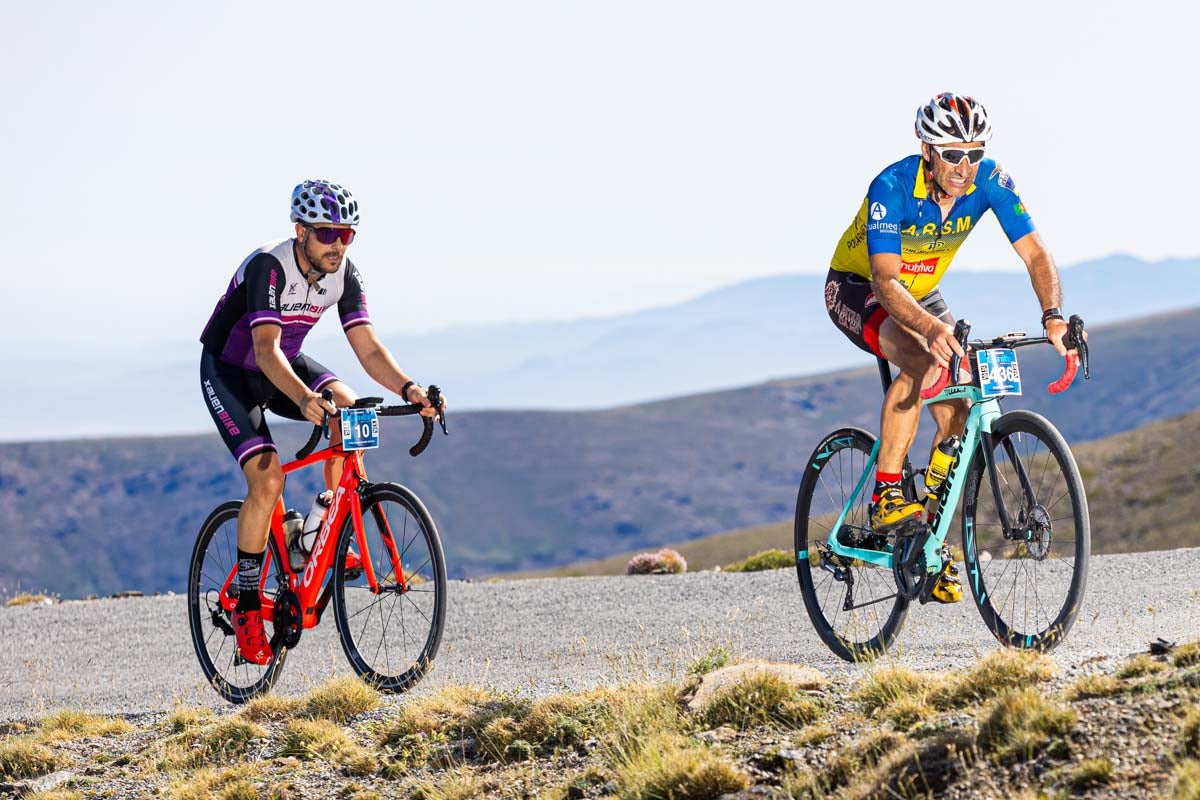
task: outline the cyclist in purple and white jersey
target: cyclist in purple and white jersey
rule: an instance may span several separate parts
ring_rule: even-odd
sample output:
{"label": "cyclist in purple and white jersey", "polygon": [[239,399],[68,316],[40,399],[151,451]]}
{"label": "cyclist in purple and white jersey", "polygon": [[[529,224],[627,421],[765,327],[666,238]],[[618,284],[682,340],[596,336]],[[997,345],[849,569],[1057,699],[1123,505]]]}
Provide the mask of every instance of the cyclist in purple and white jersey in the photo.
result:
{"label": "cyclist in purple and white jersey", "polygon": [[[358,204],[349,191],[326,180],[303,181],[292,191],[291,214],[296,236],[259,247],[240,264],[202,334],[201,385],[205,401],[223,440],[245,474],[248,490],[238,518],[238,603],[233,619],[238,645],[244,658],[258,664],[268,663],[273,655],[263,627],[258,590],[271,517],[285,486],[282,467],[263,412],[268,409],[286,418],[320,424],[324,413],[353,404],[358,396],[322,364],[301,352],[303,339],[328,308],[335,307],[351,347],[368,375],[407,402],[422,403],[424,416],[436,416],[423,387],[408,377],[376,335],[369,316],[361,273],[345,256],[359,221]],[[331,489],[340,480],[341,462],[325,461],[325,485]],[[332,405],[319,395],[327,387],[334,393]],[[339,436],[338,426],[331,426],[331,436]]]}

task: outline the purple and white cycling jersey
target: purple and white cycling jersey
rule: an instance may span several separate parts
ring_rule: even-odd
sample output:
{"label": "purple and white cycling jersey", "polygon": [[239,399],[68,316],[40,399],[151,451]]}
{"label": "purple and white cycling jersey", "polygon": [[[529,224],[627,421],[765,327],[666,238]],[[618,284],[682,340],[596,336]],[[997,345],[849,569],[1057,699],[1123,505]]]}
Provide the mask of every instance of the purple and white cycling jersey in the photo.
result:
{"label": "purple and white cycling jersey", "polygon": [[243,261],[217,305],[201,336],[205,349],[217,355],[221,362],[261,373],[255,357],[251,330],[261,324],[279,325],[282,329],[280,347],[289,363],[298,356],[305,337],[327,308],[337,305],[343,330],[370,323],[362,278],[356,267],[346,258],[337,273],[324,275],[316,285],[310,285],[297,266],[293,237],[260,246]]}

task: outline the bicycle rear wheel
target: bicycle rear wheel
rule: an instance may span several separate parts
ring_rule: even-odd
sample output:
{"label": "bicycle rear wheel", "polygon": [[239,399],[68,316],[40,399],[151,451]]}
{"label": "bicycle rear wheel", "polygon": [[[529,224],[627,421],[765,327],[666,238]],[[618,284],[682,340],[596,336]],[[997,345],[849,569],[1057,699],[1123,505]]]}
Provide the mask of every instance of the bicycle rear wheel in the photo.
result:
{"label": "bicycle rear wheel", "polygon": [[[222,606],[221,595],[230,575],[234,573],[234,582],[225,589],[227,599],[236,598],[237,518],[243,501],[231,500],[217,507],[204,522],[197,537],[190,563],[187,589],[189,622],[193,644],[202,669],[211,686],[227,701],[240,704],[270,690],[282,669],[286,656],[286,648],[276,647],[272,662],[262,666],[246,661],[238,651],[229,612]],[[274,573],[267,576],[263,589],[263,597],[273,600],[286,583],[281,576],[279,555],[273,537],[268,540],[269,561],[263,568]],[[267,621],[268,635],[272,634],[273,624]],[[271,635],[273,643],[279,638]]]}
{"label": "bicycle rear wheel", "polygon": [[[373,484],[363,498],[362,515],[367,551],[359,551],[352,520],[348,518],[341,532],[334,564],[333,597],[337,627],[345,653],[355,673],[382,691],[403,692],[421,679],[428,670],[440,644],[445,612],[447,579],[442,548],[436,527],[422,502],[408,488],[392,483]],[[352,549],[361,561],[370,560],[378,586],[377,592],[370,587],[366,570],[346,563]],[[405,575],[403,587],[394,568],[391,553],[394,547]]]}
{"label": "bicycle rear wheel", "polygon": [[[1082,480],[1069,446],[1049,421],[1035,413],[1019,410],[1002,415],[992,427],[996,491],[989,475],[982,446],[972,462],[967,477],[963,510],[963,541],[968,581],[985,624],[1001,643],[1011,647],[1049,651],[1062,642],[1078,615],[1084,594],[1090,555],[1090,519]],[[999,513],[1002,505],[1009,524],[1006,531]]]}
{"label": "bicycle rear wheel", "polygon": [[822,641],[840,658],[853,662],[873,661],[893,644],[908,612],[908,601],[898,594],[891,569],[835,555],[827,544],[841,510],[851,504],[842,526],[840,542],[858,547],[869,547],[870,479],[851,505],[855,485],[866,469],[876,437],[860,428],[844,428],[827,435],[809,459],[799,488],[795,521],[795,542],[798,577],[807,611]]}

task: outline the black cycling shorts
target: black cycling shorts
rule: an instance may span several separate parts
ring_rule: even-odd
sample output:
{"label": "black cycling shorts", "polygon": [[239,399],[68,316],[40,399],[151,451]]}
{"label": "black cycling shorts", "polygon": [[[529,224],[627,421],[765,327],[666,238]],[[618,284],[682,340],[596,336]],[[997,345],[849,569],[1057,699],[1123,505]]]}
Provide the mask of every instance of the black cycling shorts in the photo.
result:
{"label": "black cycling shorts", "polygon": [[[222,362],[217,355],[206,350],[202,352],[200,375],[204,400],[225,444],[240,466],[256,455],[277,451],[265,419],[264,408],[280,416],[299,421],[305,420],[297,405],[279,391],[264,374]],[[317,361],[301,353],[290,364],[301,381],[316,393],[339,378]]]}
{"label": "black cycling shorts", "polygon": [[[889,315],[875,297],[869,280],[853,273],[831,269],[828,274],[824,294],[826,307],[832,321],[858,348],[884,359],[879,344],[879,327]],[[927,311],[936,317],[941,318],[949,313],[948,307],[939,290],[935,289],[917,302]]]}

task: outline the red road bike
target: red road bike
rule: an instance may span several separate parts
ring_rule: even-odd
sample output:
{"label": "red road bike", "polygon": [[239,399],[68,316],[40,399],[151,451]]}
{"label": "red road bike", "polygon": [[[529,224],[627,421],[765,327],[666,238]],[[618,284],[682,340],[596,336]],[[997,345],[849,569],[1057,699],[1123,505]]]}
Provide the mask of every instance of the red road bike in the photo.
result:
{"label": "red road bike", "polygon": [[[436,526],[421,500],[409,489],[397,483],[371,483],[366,476],[363,450],[339,445],[313,452],[327,426],[317,426],[306,446],[282,470],[287,474],[334,459],[343,460],[342,476],[304,567],[293,570],[289,558],[282,497],[272,516],[260,587],[262,611],[274,655],[268,664],[259,666],[241,657],[230,618],[237,601],[237,519],[242,500],[230,500],[213,509],[199,531],[191,559],[188,582],[189,624],[199,663],[211,685],[224,699],[238,704],[271,690],[289,653],[299,643],[303,630],[317,626],[332,599],[338,634],[349,662],[358,675],[384,692],[402,692],[420,680],[428,670],[439,646],[445,613],[447,580],[442,548]],[[372,410],[379,416],[418,415],[422,405],[381,406],[382,398],[360,398],[352,408]],[[422,437],[409,451],[414,457],[424,450],[432,437],[434,421],[425,416]],[[429,399],[440,407],[440,393],[431,385]],[[444,415],[438,419],[446,433]]]}

